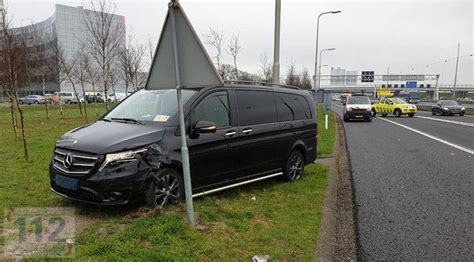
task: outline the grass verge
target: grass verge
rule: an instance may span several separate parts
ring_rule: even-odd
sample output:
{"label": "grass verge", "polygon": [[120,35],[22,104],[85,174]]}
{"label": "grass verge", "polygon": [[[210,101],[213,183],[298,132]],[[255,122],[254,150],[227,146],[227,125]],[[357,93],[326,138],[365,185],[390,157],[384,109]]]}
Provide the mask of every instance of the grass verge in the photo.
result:
{"label": "grass verge", "polygon": [[336,128],[335,113],[331,111],[328,112],[328,128],[326,131],[324,124],[325,123],[324,110],[322,107],[319,107],[317,111],[318,121],[318,138],[317,155],[323,157],[331,155],[333,150],[333,146],[335,141],[336,132]]}
{"label": "grass verge", "polygon": [[[77,106],[65,106],[65,116],[61,118],[57,107],[50,108],[51,119],[46,119],[43,106],[24,106],[30,161],[23,161],[21,147],[21,140],[14,137],[10,123],[9,107],[0,107],[0,171],[0,212],[2,219],[4,207],[37,207],[76,206],[77,213],[97,221],[78,234],[76,240],[76,259],[81,260],[247,260],[257,254],[269,254],[273,260],[313,260],[319,226],[321,220],[323,200],[327,184],[328,168],[322,165],[313,164],[306,167],[306,174],[303,179],[294,183],[283,183],[277,179],[261,182],[245,187],[198,199],[195,202],[195,210],[199,219],[199,223],[208,228],[202,232],[190,228],[185,219],[184,205],[173,207],[164,213],[143,208],[122,211],[97,209],[89,213],[90,207],[85,207],[68,202],[49,192],[48,166],[55,142],[66,131],[85,123],[84,117],[80,116]],[[89,119],[94,119],[105,112],[105,106],[89,105]],[[0,235],[0,249],[4,240]],[[319,142],[323,139],[320,132]]]}

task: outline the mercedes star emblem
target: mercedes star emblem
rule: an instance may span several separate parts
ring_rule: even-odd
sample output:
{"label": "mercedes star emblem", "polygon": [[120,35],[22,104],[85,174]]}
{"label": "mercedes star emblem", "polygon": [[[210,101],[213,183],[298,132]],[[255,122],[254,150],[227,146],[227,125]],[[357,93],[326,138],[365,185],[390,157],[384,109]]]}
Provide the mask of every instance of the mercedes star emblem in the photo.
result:
{"label": "mercedes star emblem", "polygon": [[73,162],[73,156],[69,153],[65,156],[64,161],[63,163],[64,167],[69,168],[72,166]]}

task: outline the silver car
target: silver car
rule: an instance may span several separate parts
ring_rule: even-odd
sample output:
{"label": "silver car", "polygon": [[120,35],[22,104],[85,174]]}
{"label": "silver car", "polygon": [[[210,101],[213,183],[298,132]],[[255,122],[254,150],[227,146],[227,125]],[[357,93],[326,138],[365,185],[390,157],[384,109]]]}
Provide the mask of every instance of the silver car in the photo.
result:
{"label": "silver car", "polygon": [[29,104],[27,105],[34,104],[44,104],[46,100],[45,99],[45,98],[39,95],[30,95],[28,96],[24,96],[26,97],[19,98],[19,104]]}

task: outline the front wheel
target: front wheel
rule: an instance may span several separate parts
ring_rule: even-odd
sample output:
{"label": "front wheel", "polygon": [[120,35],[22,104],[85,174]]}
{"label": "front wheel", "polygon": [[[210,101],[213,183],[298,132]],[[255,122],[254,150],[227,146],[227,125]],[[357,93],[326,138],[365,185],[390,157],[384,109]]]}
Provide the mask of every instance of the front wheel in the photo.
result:
{"label": "front wheel", "polygon": [[183,180],[181,176],[176,170],[168,168],[164,168],[155,172],[149,182],[146,189],[145,194],[145,198],[146,204],[150,207],[159,207],[163,208],[169,205],[174,205],[178,203],[183,199],[184,193],[184,185]]}
{"label": "front wheel", "polygon": [[465,114],[466,113],[463,112],[459,113],[459,116],[464,116]]}
{"label": "front wheel", "polygon": [[400,109],[396,109],[394,113],[396,117],[401,117],[402,113]]}
{"label": "front wheel", "polygon": [[408,113],[409,118],[410,117],[414,117],[414,113]]}
{"label": "front wheel", "polygon": [[372,117],[376,117],[376,110],[374,109],[372,109]]}
{"label": "front wheel", "polygon": [[386,117],[387,115],[387,113],[382,113],[381,115],[382,117]]}
{"label": "front wheel", "polygon": [[293,151],[290,155],[287,161],[286,168],[285,166],[284,178],[288,181],[293,181],[297,180],[301,178],[304,172],[304,159],[302,153],[298,151]]}
{"label": "front wheel", "polygon": [[436,113],[433,109],[432,111],[432,115],[435,116],[436,114]]}
{"label": "front wheel", "polygon": [[39,104],[39,102],[37,101],[35,101],[34,104]]}

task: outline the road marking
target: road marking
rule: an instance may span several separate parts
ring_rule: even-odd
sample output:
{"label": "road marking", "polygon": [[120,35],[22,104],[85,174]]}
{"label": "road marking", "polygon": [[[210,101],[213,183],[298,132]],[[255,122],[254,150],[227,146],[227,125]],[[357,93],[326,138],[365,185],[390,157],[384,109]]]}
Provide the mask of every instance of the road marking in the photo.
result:
{"label": "road marking", "polygon": [[382,118],[378,118],[381,120],[394,124],[414,132],[432,139],[439,142],[455,148],[470,154],[473,155],[474,155],[474,150],[452,143],[437,137],[423,132],[407,126],[401,124],[393,121]]}
{"label": "road marking", "polygon": [[474,124],[472,123],[463,122],[450,120],[436,118],[421,116],[414,116],[418,118],[430,120],[444,122],[454,124],[466,126],[470,127],[474,127]]}

